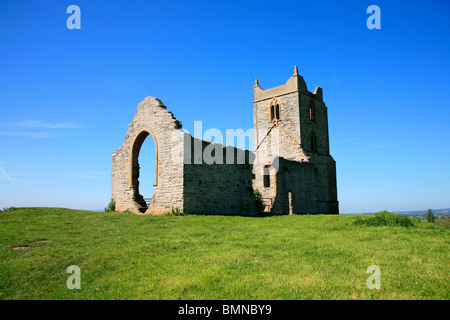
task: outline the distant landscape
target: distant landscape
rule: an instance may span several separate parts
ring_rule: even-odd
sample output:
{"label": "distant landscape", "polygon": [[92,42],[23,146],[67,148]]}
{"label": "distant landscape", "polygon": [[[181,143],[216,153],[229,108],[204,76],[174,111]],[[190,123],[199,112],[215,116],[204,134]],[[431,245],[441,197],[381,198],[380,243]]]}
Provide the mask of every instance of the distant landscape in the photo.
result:
{"label": "distant landscape", "polygon": [[[405,211],[390,211],[394,213],[405,215],[412,218],[420,220],[426,220],[427,218],[428,208],[427,210]],[[431,209],[436,219],[449,219],[450,217],[450,208],[446,208],[442,209]],[[376,212],[366,212],[364,213],[348,213],[351,214],[372,214]]]}
{"label": "distant landscape", "polygon": [[[405,215],[406,215],[411,218],[421,220],[426,220],[427,216],[428,210],[417,210],[419,211],[414,211],[394,212],[395,213]],[[450,208],[447,208],[443,209],[431,209],[436,219],[436,220],[445,219],[449,219],[450,217]]]}
{"label": "distant landscape", "polygon": [[[407,215],[408,217],[424,220],[426,220],[428,210],[419,210],[417,211],[410,211],[394,212],[394,213]],[[431,209],[437,220],[438,219],[445,219],[450,218],[450,208],[446,208],[444,209]]]}

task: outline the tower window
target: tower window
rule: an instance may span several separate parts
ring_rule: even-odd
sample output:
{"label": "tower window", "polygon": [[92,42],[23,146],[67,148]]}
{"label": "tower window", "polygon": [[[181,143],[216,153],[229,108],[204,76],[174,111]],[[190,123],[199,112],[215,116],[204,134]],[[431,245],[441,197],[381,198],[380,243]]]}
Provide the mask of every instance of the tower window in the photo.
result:
{"label": "tower window", "polygon": [[270,186],[270,173],[269,166],[268,168],[267,166],[263,168],[263,180],[264,186],[265,188],[269,188]]}
{"label": "tower window", "polygon": [[314,121],[316,117],[315,112],[316,112],[315,107],[314,101],[313,103],[312,101],[309,105],[309,119],[313,121]]}
{"label": "tower window", "polygon": [[270,106],[270,121],[279,120],[280,118],[280,105],[278,101],[277,100],[273,100]]}
{"label": "tower window", "polygon": [[317,138],[315,132],[312,132],[311,137],[311,151],[313,152],[317,152]]}

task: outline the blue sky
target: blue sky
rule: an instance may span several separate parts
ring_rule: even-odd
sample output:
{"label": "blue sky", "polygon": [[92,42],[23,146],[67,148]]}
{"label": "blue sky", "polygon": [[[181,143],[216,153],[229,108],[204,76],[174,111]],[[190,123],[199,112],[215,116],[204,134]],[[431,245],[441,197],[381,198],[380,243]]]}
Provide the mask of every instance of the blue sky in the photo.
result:
{"label": "blue sky", "polygon": [[[387,209],[392,211],[450,207],[450,124],[450,41],[450,1],[299,1],[15,1],[1,0],[0,5],[0,208],[11,206],[54,206],[85,209],[101,209],[108,204],[111,193],[111,153],[121,145],[138,103],[148,95],[160,98],[191,133],[196,120],[203,120],[203,129],[247,129],[253,127],[252,110],[254,78],[258,77],[261,87],[268,88],[284,84],[297,65],[311,92],[317,86],[323,87],[329,118],[330,150],[337,163],[338,196],[341,212],[370,212]],[[68,30],[66,8],[73,3],[81,8],[81,30]],[[373,3],[381,8],[381,30],[368,30],[366,8]],[[140,157],[151,159],[153,145],[146,143]],[[152,175],[152,159],[148,162],[144,176]]]}

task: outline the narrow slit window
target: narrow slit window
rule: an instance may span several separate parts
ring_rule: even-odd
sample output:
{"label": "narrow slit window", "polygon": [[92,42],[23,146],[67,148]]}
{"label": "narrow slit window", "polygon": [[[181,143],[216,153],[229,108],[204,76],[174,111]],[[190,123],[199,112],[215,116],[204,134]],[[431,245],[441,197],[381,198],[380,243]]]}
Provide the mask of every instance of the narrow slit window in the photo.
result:
{"label": "narrow slit window", "polygon": [[275,116],[274,107],[275,106],[271,105],[270,110],[270,121],[273,121]]}
{"label": "narrow slit window", "polygon": [[280,118],[280,109],[279,104],[276,104],[275,109],[275,117],[278,121]]}
{"label": "narrow slit window", "polygon": [[314,121],[316,117],[315,112],[315,107],[314,103],[310,103],[309,108],[309,116],[310,120]]}
{"label": "narrow slit window", "polygon": [[263,180],[264,186],[265,188],[269,188],[270,186],[270,171],[268,167],[264,167],[263,172]]}
{"label": "narrow slit window", "polygon": [[315,133],[313,132],[311,135],[311,148],[312,152],[317,152],[317,138]]}

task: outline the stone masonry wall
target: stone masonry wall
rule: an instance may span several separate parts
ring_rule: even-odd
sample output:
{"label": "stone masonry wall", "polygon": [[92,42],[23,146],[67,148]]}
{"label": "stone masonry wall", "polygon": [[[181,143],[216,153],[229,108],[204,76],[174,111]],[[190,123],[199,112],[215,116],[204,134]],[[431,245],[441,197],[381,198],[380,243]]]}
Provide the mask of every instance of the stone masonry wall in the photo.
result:
{"label": "stone masonry wall", "polygon": [[276,184],[277,194],[272,213],[279,214],[287,214],[289,211],[289,206],[288,195],[290,191],[293,197],[292,204],[292,213],[310,213],[310,214],[323,212],[320,209],[316,191],[318,186],[317,181],[318,172],[315,166],[309,162],[300,162],[288,160],[281,158],[280,161],[280,168],[277,174]]}
{"label": "stone masonry wall", "polygon": [[[255,204],[252,186],[252,164],[254,154],[250,151],[208,142],[200,139],[190,137],[190,159],[184,166],[184,211],[191,213],[218,214],[246,214],[250,215],[255,214]],[[204,154],[213,156],[215,163],[211,163],[211,161],[205,161]],[[199,153],[195,154],[195,148],[201,151],[201,160],[199,157]],[[189,155],[186,151],[185,156]]]}
{"label": "stone masonry wall", "polygon": [[143,142],[138,139],[139,135],[146,132],[150,135],[146,138],[154,138],[157,158],[155,164],[156,170],[155,193],[149,206],[145,213],[163,214],[169,211],[173,207],[183,208],[183,151],[184,133],[181,129],[181,123],[175,119],[173,115],[159,99],[152,97],[148,97],[139,104],[133,121],[130,125],[123,144],[117,151],[113,152],[112,177],[112,198],[115,202],[117,211],[129,210],[135,213],[141,213],[144,208],[138,201],[138,189],[136,173],[138,169],[137,165],[138,150]]}

